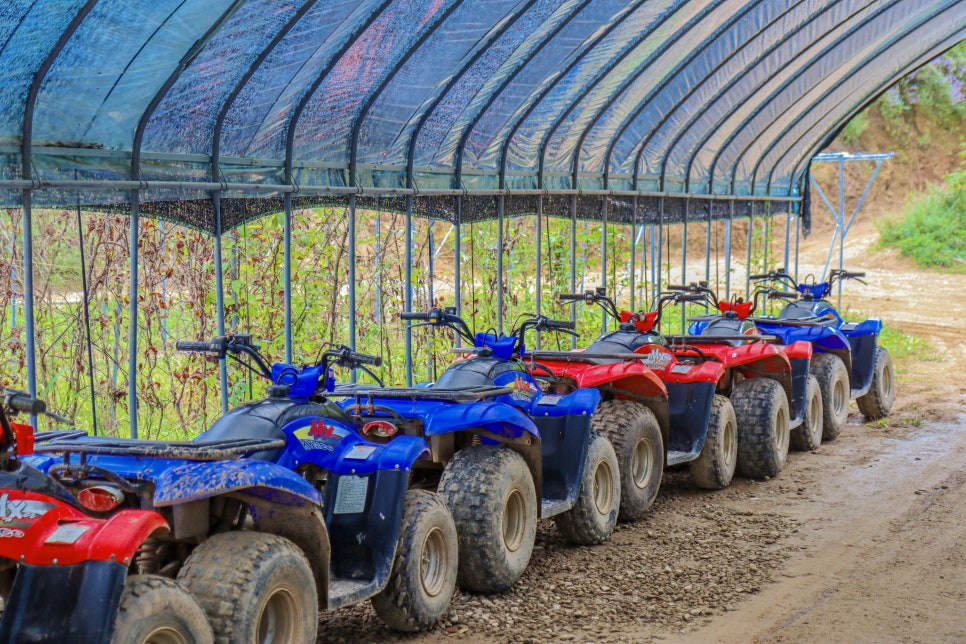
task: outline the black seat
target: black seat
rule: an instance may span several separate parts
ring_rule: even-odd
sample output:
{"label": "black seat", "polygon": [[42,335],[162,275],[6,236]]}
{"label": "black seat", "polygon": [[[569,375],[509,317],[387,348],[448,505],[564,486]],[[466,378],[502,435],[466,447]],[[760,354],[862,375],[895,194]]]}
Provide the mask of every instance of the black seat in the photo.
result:
{"label": "black seat", "polygon": [[[212,425],[210,429],[198,436],[194,443],[205,443],[228,439],[241,439],[239,438],[286,440],[286,435],[276,424],[274,416],[270,419],[259,414],[260,408],[256,405],[249,405],[235,409],[220,418]],[[247,458],[275,462],[279,457],[283,449],[271,449],[251,453]]]}

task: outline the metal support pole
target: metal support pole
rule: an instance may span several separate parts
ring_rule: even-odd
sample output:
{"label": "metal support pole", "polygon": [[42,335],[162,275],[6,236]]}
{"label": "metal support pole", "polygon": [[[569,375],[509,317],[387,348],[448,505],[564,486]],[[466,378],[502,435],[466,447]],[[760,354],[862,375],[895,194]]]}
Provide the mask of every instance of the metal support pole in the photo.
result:
{"label": "metal support pole", "polygon": [[732,230],[734,214],[734,200],[730,204],[728,217],[725,222],[725,247],[726,251],[725,264],[725,296],[726,300],[730,300],[730,285],[732,238]]}
{"label": "metal support pole", "polygon": [[83,295],[83,308],[86,336],[88,376],[91,400],[92,432],[95,437],[98,433],[97,410],[95,390],[90,318],[89,305],[89,291],[87,279],[85,249],[80,203],[78,198],[77,224]]}
{"label": "metal support pole", "polygon": [[654,282],[656,295],[654,302],[657,301],[656,297],[661,293],[661,268],[663,264],[664,221],[664,199],[662,196],[659,201],[659,217],[658,238],[657,249],[656,276]]}
{"label": "metal support pole", "polygon": [[504,304],[504,268],[503,264],[504,254],[504,197],[502,194],[497,197],[497,220],[498,224],[497,247],[497,306],[498,310],[497,315],[497,334],[502,336],[503,330]]}
{"label": "metal support pole", "polygon": [[[712,218],[713,201],[708,201],[708,211],[706,231],[705,262],[705,281],[710,283],[710,264],[711,242]],[[717,288],[717,283],[714,287]]]}
{"label": "metal support pole", "polygon": [[459,316],[461,313],[461,258],[462,248],[461,225],[461,215],[462,197],[456,196],[456,222],[454,225],[454,305]]}
{"label": "metal support pole", "polygon": [[630,226],[630,261],[631,265],[630,276],[630,310],[635,311],[636,267],[636,256],[637,234],[638,232],[636,223],[637,215],[637,198],[635,197],[632,204],[632,218]]}
{"label": "metal support pole", "polygon": [[770,240],[771,206],[769,202],[765,207],[763,244],[763,261],[762,272],[768,272],[768,260]]}
{"label": "metal support pole", "polygon": [[377,209],[375,217],[375,251],[376,265],[375,269],[376,273],[375,292],[375,320],[378,327],[380,325],[382,316],[381,314],[382,300],[381,294],[382,290],[382,281],[383,259],[380,254],[381,224],[381,214]]}
{"label": "metal support pole", "polygon": [[650,299],[652,303],[656,303],[658,292],[656,288],[657,281],[656,278],[659,271],[657,261],[655,237],[656,228],[652,223],[649,227],[649,236],[651,267],[651,273],[650,277],[651,283],[651,295]]}
{"label": "metal support pole", "polygon": [[[222,255],[222,230],[220,193],[214,192],[212,196],[215,218],[214,259],[215,269],[215,291],[216,299],[217,335],[222,336],[226,335],[225,322],[224,285]],[[222,414],[226,414],[228,410],[228,389],[226,357],[220,357],[218,361],[219,365],[219,384],[221,407]]]}
{"label": "metal support pole", "polygon": [[[608,232],[607,228],[608,216],[608,201],[606,197],[602,199],[602,225],[601,248],[601,287],[606,289],[608,287],[607,280],[607,250]],[[607,333],[607,324],[608,316],[602,309],[601,314],[601,334]],[[612,293],[612,296],[617,295]]]}
{"label": "metal support pole", "polygon": [[291,277],[291,197],[287,193],[283,199],[283,284],[284,318],[285,358],[286,363],[291,364],[293,359],[292,354],[292,300]]}
{"label": "metal support pole", "polygon": [[[795,256],[795,269],[794,273],[796,284],[799,279],[799,259],[801,228],[801,218],[797,212],[796,214],[796,219]],[[796,204],[796,210],[799,208]]]}
{"label": "metal support pole", "polygon": [[754,201],[750,205],[750,211],[748,220],[747,241],[746,281],[746,299],[750,298],[750,281],[752,254],[753,225],[754,219]]}
{"label": "metal support pole", "polygon": [[[37,396],[36,356],[34,308],[33,261],[32,239],[33,235],[32,224],[32,194],[30,190],[24,190],[22,200],[22,242],[24,269],[24,287],[23,291],[26,350],[27,384],[29,395],[34,398]],[[31,415],[30,422],[36,432],[38,428],[36,415]]]}
{"label": "metal support pole", "polygon": [[[681,250],[682,268],[681,285],[687,285],[687,239],[689,212],[690,199],[685,199],[685,211],[682,229],[682,246]],[[686,304],[681,307],[681,334],[685,333],[686,329],[685,325],[686,323],[687,306]]]}
{"label": "metal support pole", "polygon": [[129,246],[130,260],[129,311],[130,326],[129,331],[128,362],[128,403],[130,434],[131,439],[138,439],[137,396],[136,382],[137,368],[137,341],[138,335],[137,328],[138,308],[137,303],[138,269],[139,251],[138,247],[139,229],[139,193],[135,189],[131,194],[130,225],[130,242]]}
{"label": "metal support pole", "polygon": [[786,210],[785,217],[785,234],[783,260],[783,267],[786,271],[788,270],[790,255],[790,222],[793,216],[790,210]]}
{"label": "metal support pole", "polygon": [[[406,195],[406,202],[405,264],[404,304],[406,312],[412,312],[412,272],[413,250],[413,224],[412,209],[413,203],[411,195]],[[412,322],[407,320],[405,341],[406,359],[405,365],[406,373],[406,385],[411,387],[413,383],[412,327]]]}
{"label": "metal support pole", "polygon": [[[576,226],[577,196],[572,194],[570,205],[570,256],[571,260],[570,273],[570,291],[573,293],[576,289]],[[571,306],[571,320],[576,323],[576,306]],[[571,336],[571,340],[572,348],[576,348],[576,337]]]}
{"label": "metal support pole", "polygon": [[[844,207],[844,193],[845,189],[844,166],[844,158],[839,158],[839,210],[840,216],[844,221],[844,216],[845,212]],[[843,226],[839,239],[839,270],[843,269],[844,259],[844,239],[847,231]],[[841,309],[842,291],[842,280],[838,280],[838,308]]]}
{"label": "metal support pole", "polygon": [[[428,306],[435,309],[434,278],[434,251],[433,220],[427,220],[428,275],[427,278],[427,284]],[[435,379],[433,372],[433,358],[432,343],[427,343],[427,382],[433,382]]]}
{"label": "metal support pole", "polygon": [[[536,281],[535,286],[535,293],[536,313],[538,316],[542,315],[542,230],[543,199],[542,195],[537,197],[537,212],[535,230],[536,237],[535,252],[536,265],[535,276]],[[541,347],[541,333],[537,331],[536,338],[536,348],[538,351]]]}
{"label": "metal support pole", "polygon": [[[348,307],[349,311],[348,324],[349,346],[354,352],[357,347],[356,299],[357,292],[356,283],[357,256],[356,251],[356,195],[350,195],[348,202],[348,241]],[[350,377],[352,384],[357,382],[357,370],[352,368]]]}

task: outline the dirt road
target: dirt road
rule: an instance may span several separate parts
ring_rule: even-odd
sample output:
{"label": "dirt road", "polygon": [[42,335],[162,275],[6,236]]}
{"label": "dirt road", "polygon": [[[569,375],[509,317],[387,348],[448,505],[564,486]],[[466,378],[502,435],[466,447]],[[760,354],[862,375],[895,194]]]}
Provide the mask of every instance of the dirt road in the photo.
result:
{"label": "dirt road", "polygon": [[[848,285],[844,301],[850,309],[883,318],[891,326],[928,339],[930,348],[905,360],[894,411],[888,422],[866,425],[854,409],[848,427],[837,440],[809,453],[792,453],[784,471],[771,481],[736,480],[728,489],[711,493],[695,489],[685,473],[667,472],[660,497],[646,520],[620,525],[610,541],[595,548],[574,548],[563,543],[551,521],[542,522],[533,561],[520,583],[503,596],[459,595],[435,632],[403,638],[386,630],[366,605],[323,615],[320,641],[390,641],[439,642],[457,640],[506,642],[580,641],[761,642],[966,642],[966,373],[961,321],[966,313],[966,276],[922,272],[892,252],[870,251],[876,233],[870,224],[860,224],[850,235],[846,250],[846,267],[869,273],[869,286]],[[821,270],[827,237],[804,245],[802,272]]]}

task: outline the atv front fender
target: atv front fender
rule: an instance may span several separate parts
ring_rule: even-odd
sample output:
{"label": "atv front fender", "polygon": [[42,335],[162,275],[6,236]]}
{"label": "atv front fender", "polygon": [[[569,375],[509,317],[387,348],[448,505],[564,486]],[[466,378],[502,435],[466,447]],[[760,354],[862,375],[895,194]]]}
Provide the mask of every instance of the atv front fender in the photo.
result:
{"label": "atv front fender", "polygon": [[585,388],[596,388],[604,386],[610,386],[616,389],[620,398],[667,398],[666,386],[652,370],[637,362],[618,362],[601,365],[594,365],[587,369],[573,374],[578,387]]}
{"label": "atv front fender", "polygon": [[189,462],[163,471],[154,479],[155,491],[153,502],[155,507],[172,506],[235,492],[241,492],[276,503],[298,506],[305,505],[320,505],[319,492],[307,481],[290,470],[269,462],[240,459],[242,460],[207,462]]}
{"label": "atv front fender", "polygon": [[539,440],[540,434],[531,418],[515,407],[497,402],[478,402],[469,404],[456,404],[442,405],[436,408],[425,421],[425,433],[426,437],[473,429],[481,429],[493,435],[512,440],[524,438],[527,434]]}

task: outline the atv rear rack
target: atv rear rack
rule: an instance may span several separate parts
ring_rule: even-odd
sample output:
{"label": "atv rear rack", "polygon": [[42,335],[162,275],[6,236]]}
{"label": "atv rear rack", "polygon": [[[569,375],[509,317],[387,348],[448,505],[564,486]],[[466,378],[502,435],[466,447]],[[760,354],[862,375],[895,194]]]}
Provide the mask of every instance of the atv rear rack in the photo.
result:
{"label": "atv rear rack", "polygon": [[[667,335],[663,337],[668,341],[669,345],[692,344],[720,344],[726,342],[736,342],[763,341],[773,344],[781,344],[782,340],[778,336],[772,335]],[[667,348],[673,348],[672,345]]]}
{"label": "atv rear rack", "polygon": [[332,392],[326,394],[330,397],[336,396],[344,397],[437,400],[461,403],[475,402],[484,399],[514,392],[513,387],[485,386],[458,389],[438,388],[377,387],[368,385],[340,385]]}
{"label": "atv rear rack", "polygon": [[751,321],[784,326],[815,327],[828,326],[836,321],[826,318],[813,316],[808,318],[765,318],[759,317],[747,318]]}
{"label": "atv rear rack", "polygon": [[242,438],[200,442],[178,441],[160,441],[102,438],[89,438],[76,440],[52,440],[36,446],[34,451],[40,453],[89,454],[146,457],[199,461],[227,460],[242,455],[258,451],[284,448],[287,442],[282,439],[270,439]]}
{"label": "atv rear rack", "polygon": [[647,355],[630,352],[624,353],[600,353],[578,352],[556,351],[531,351],[526,353],[525,357],[537,361],[546,360],[550,361],[575,362],[598,364],[603,360],[643,360]]}

